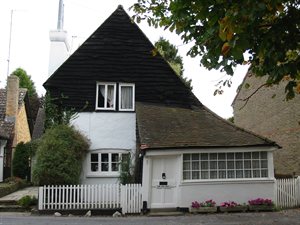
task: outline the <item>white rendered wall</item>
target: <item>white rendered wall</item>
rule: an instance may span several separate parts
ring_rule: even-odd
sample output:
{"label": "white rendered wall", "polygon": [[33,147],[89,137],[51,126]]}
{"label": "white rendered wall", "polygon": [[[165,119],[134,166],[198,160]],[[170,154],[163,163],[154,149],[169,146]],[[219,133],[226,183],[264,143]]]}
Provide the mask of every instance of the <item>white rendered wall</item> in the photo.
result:
{"label": "white rendered wall", "polygon": [[[241,204],[248,203],[248,200],[254,199],[259,197],[263,198],[267,198],[275,200],[275,195],[274,184],[275,182],[273,170],[273,150],[268,151],[268,161],[269,177],[267,178],[242,180],[244,179],[236,180],[233,179],[229,180],[216,180],[192,182],[185,182],[182,178],[182,158],[178,157],[176,164],[178,169],[176,174],[178,175],[177,179],[179,180],[177,188],[177,207],[189,208],[192,201],[200,201],[200,202],[212,199],[219,205],[221,203],[225,201],[234,201]],[[146,152],[143,162],[143,181],[142,185],[143,189],[143,196],[142,194],[143,201],[148,201],[148,208],[151,204],[151,183],[152,185],[151,177],[152,165],[151,161],[154,156],[160,156],[175,155],[182,156],[182,153],[199,153],[204,151],[202,150],[192,150],[192,152],[187,152],[187,150],[160,150],[156,151]],[[210,150],[203,152],[221,152],[220,149]],[[232,151],[242,152],[242,150],[233,149]],[[260,149],[250,149],[247,151],[256,151]],[[227,150],[223,152],[228,152],[228,148]]]}
{"label": "white rendered wall", "polygon": [[3,166],[4,152],[4,148],[6,144],[6,140],[0,140],[0,182],[4,181],[3,180]]}
{"label": "white rendered wall", "polygon": [[49,76],[51,75],[62,65],[69,56],[69,52],[70,48],[68,42],[67,36],[67,32],[65,31],[50,31],[50,46],[49,65],[48,72]]}
{"label": "white rendered wall", "polygon": [[[136,113],[116,112],[84,112],[79,114],[72,122],[75,128],[78,130],[89,139],[91,144],[89,152],[119,152],[123,153],[130,152],[133,160],[135,156],[136,150]],[[89,170],[89,153],[86,157],[83,164],[83,171],[81,179],[82,183],[87,184],[116,183],[118,183],[118,176],[104,176],[92,175]]]}

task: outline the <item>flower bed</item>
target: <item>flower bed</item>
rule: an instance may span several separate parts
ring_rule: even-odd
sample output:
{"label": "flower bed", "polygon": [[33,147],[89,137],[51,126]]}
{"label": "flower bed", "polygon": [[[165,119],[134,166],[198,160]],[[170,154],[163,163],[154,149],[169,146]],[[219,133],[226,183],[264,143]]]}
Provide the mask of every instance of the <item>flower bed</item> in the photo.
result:
{"label": "flower bed", "polygon": [[248,207],[246,205],[242,205],[235,203],[237,202],[231,201],[227,201],[229,202],[222,202],[219,208],[220,212],[246,212]]}
{"label": "flower bed", "polygon": [[191,209],[190,207],[190,212],[195,213],[212,213],[217,212],[217,210],[216,203],[212,200],[208,200],[200,203],[197,201],[192,202]]}
{"label": "flower bed", "polygon": [[275,206],[272,200],[270,199],[257,198],[257,199],[250,200],[248,201],[249,205],[249,211],[272,211],[276,208],[273,207]]}

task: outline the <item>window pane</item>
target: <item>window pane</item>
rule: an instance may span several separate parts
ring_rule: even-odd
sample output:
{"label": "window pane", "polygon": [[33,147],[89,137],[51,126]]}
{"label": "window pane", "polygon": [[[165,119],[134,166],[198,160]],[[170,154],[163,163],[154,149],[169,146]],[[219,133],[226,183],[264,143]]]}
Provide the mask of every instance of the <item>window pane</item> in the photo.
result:
{"label": "window pane", "polygon": [[91,154],[91,162],[98,162],[98,154],[93,154],[95,153]]}
{"label": "window pane", "polygon": [[183,170],[190,170],[191,169],[190,166],[190,162],[183,162]]}
{"label": "window pane", "polygon": [[227,177],[230,178],[235,178],[234,171],[235,170],[228,170],[227,173]]}
{"label": "window pane", "polygon": [[221,170],[223,171],[219,171],[219,178],[221,179],[225,179],[226,177],[226,171],[224,170],[225,171]]}
{"label": "window pane", "polygon": [[114,90],[114,85],[108,85],[107,88],[107,108],[114,108],[114,93],[115,95]]}
{"label": "window pane", "polygon": [[202,153],[201,156],[201,160],[208,160],[208,154],[206,153]]}
{"label": "window pane", "polygon": [[260,177],[260,170],[253,170],[253,177],[256,178]]}
{"label": "window pane", "polygon": [[245,153],[244,154],[244,159],[251,159],[251,153],[249,152]]}
{"label": "window pane", "polygon": [[201,174],[201,179],[208,179],[208,171],[202,171]]}
{"label": "window pane", "polygon": [[117,153],[113,153],[112,156],[112,162],[119,162],[119,154]]}
{"label": "window pane", "polygon": [[268,177],[268,170],[261,170],[261,177]]}
{"label": "window pane", "polygon": [[234,153],[228,153],[227,155],[227,159],[234,159]]}
{"label": "window pane", "polygon": [[199,171],[193,171],[192,174],[192,179],[199,179],[200,178],[199,175]]}
{"label": "window pane", "polygon": [[197,160],[196,162],[192,162],[192,170],[199,170],[199,163]]}
{"label": "window pane", "polygon": [[210,161],[210,169],[217,169],[217,161]]}
{"label": "window pane", "polygon": [[228,161],[227,164],[227,169],[234,169],[234,161]]}
{"label": "window pane", "polygon": [[189,154],[183,154],[183,160],[186,160],[184,161],[189,160],[190,160],[190,156],[192,155]]}
{"label": "window pane", "polygon": [[260,168],[259,165],[259,160],[253,160],[252,163],[253,168]]}
{"label": "window pane", "polygon": [[101,154],[101,162],[108,162],[109,160],[108,153],[104,153],[106,154]]}
{"label": "window pane", "polygon": [[183,179],[187,180],[191,179],[190,174],[190,172],[188,171],[184,171],[183,174]]}
{"label": "window pane", "polygon": [[201,169],[204,170],[208,170],[208,161],[201,161]]}
{"label": "window pane", "polygon": [[216,160],[217,158],[217,153],[214,153],[210,154],[210,160]]}
{"label": "window pane", "polygon": [[268,168],[268,164],[267,160],[262,160],[261,163],[261,168]]}
{"label": "window pane", "polygon": [[217,171],[210,171],[210,179],[217,179]]}
{"label": "window pane", "polygon": [[225,155],[226,157],[225,153],[222,153],[218,154],[218,159],[221,160],[225,160]]}
{"label": "window pane", "polygon": [[236,161],[236,169],[243,169],[243,161],[242,161],[238,160],[240,161]]}
{"label": "window pane", "polygon": [[199,154],[192,154],[192,160],[199,160]]}
{"label": "window pane", "polygon": [[251,168],[251,161],[249,160],[245,160],[244,163],[244,168],[249,169]]}
{"label": "window pane", "polygon": [[99,167],[98,169],[98,163],[91,163],[91,171],[94,172],[98,171]]}
{"label": "window pane", "polygon": [[98,102],[97,107],[104,108],[104,103],[105,89],[105,85],[98,85]]}
{"label": "window pane", "polygon": [[267,152],[262,152],[260,153],[261,155],[261,159],[267,159]]}
{"label": "window pane", "polygon": [[119,164],[117,163],[112,163],[112,171],[119,171]]}
{"label": "window pane", "polygon": [[120,98],[121,104],[121,109],[133,109],[133,87],[131,86],[121,86],[121,100]]}
{"label": "window pane", "polygon": [[259,159],[259,152],[253,152],[252,155],[252,159]]}
{"label": "window pane", "polygon": [[236,178],[243,178],[243,170],[237,170],[236,173]]}
{"label": "window pane", "polygon": [[251,174],[251,170],[245,170],[245,178],[251,178],[252,177]]}
{"label": "window pane", "polygon": [[226,169],[226,161],[219,161],[218,164],[218,168],[221,169]]}
{"label": "window pane", "polygon": [[101,171],[110,171],[108,170],[109,166],[108,168],[108,163],[101,163]]}
{"label": "window pane", "polygon": [[236,153],[235,157],[236,155],[236,159],[243,159],[243,153]]}

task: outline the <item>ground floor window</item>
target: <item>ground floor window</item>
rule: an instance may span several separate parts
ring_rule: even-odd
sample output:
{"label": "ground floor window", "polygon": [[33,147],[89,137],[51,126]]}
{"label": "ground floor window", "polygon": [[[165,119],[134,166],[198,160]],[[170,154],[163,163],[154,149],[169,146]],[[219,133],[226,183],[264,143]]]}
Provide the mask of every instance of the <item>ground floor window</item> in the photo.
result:
{"label": "ground floor window", "polygon": [[194,180],[217,179],[232,179],[255,178],[264,178],[268,177],[268,165],[267,152],[238,152],[234,153],[203,153],[183,154],[183,180]]}
{"label": "ground floor window", "polygon": [[120,171],[120,165],[121,159],[124,154],[120,153],[109,153],[105,152],[107,153],[90,153],[90,172],[92,173],[111,174],[118,174]]}

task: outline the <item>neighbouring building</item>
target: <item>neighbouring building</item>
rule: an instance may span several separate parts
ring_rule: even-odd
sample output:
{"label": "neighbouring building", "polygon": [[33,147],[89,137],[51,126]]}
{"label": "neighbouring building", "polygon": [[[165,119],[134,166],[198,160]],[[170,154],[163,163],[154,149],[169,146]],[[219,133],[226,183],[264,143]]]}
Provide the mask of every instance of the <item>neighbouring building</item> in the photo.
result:
{"label": "neighbouring building", "polygon": [[221,118],[206,108],[180,79],[160,54],[153,55],[154,46],[120,5],[103,24],[49,77],[44,86],[52,98],[61,98],[60,102],[65,107],[77,110],[78,114],[71,124],[90,139],[91,145],[83,163],[81,182],[85,184],[119,183],[120,161],[122,157],[130,155],[137,167],[136,173],[140,174],[139,181],[143,187],[143,200],[149,208],[166,208],[175,207],[188,208],[192,201],[213,199],[218,203],[229,200],[245,204],[249,199],[260,197],[274,199],[273,151],[279,147],[272,141],[239,128]]}
{"label": "neighbouring building", "polygon": [[297,93],[294,99],[287,101],[285,99],[286,94],[285,89],[286,82],[281,82],[278,86],[266,87],[261,88],[251,97],[247,103],[243,100],[265,83],[266,79],[257,77],[249,71],[246,75],[244,80],[239,89],[235,99],[232,104],[234,111],[234,123],[239,126],[256,133],[269,138],[270,138],[283,148],[274,152],[275,173],[278,177],[287,176],[300,175],[300,97]]}
{"label": "neighbouring building", "polygon": [[17,144],[21,142],[25,143],[31,141],[31,135],[33,124],[30,112],[28,95],[27,94],[27,89],[19,88],[19,78],[14,75],[10,75],[7,80],[7,85],[6,89],[0,89],[0,183],[6,178],[11,176],[11,167],[14,150]]}

